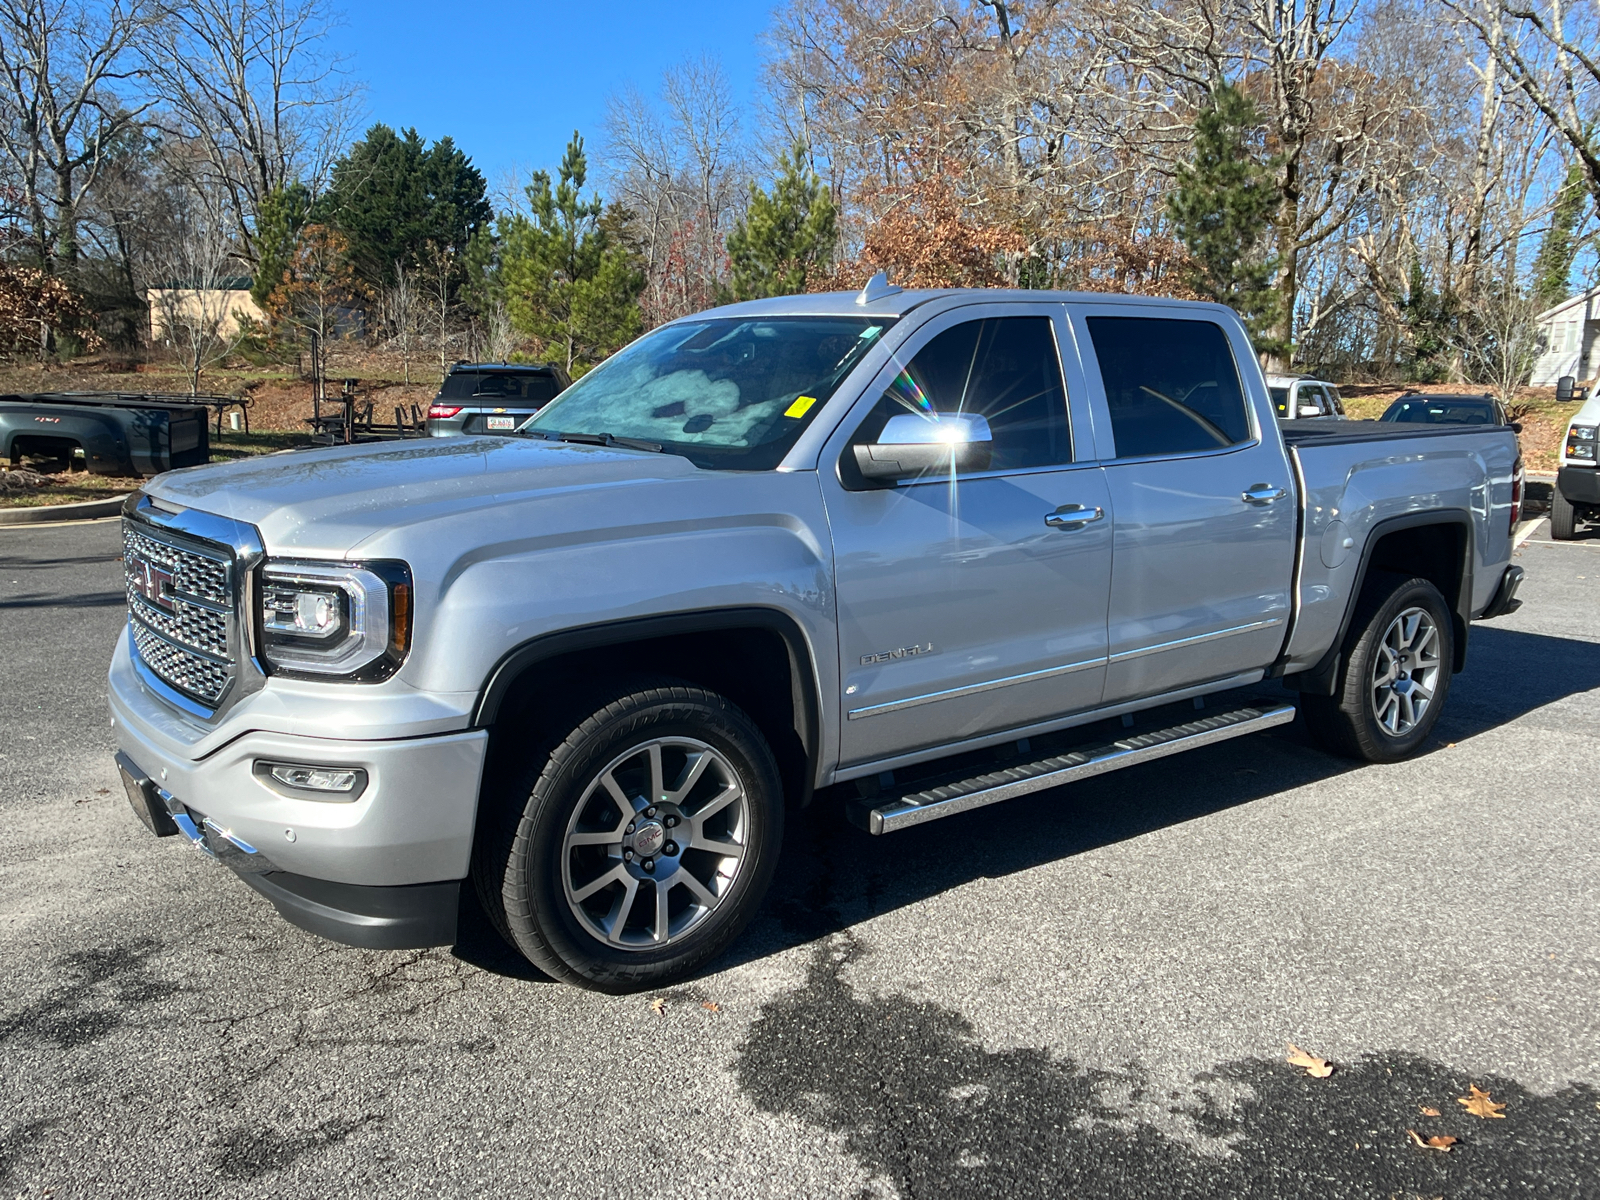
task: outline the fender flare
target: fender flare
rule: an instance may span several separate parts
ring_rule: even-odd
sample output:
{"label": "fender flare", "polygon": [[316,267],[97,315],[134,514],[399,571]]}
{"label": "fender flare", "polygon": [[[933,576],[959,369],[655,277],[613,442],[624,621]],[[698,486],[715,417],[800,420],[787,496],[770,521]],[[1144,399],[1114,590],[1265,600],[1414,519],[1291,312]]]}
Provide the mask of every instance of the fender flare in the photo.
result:
{"label": "fender flare", "polygon": [[800,739],[806,756],[805,794],[800,803],[807,803],[816,779],[821,750],[821,710],[814,656],[797,620],[781,609],[752,606],[711,609],[618,620],[552,632],[531,638],[503,654],[486,676],[472,713],[471,728],[491,727],[511,686],[524,671],[542,661],[580,651],[671,636],[757,628],[775,633],[783,640],[789,659],[791,702],[796,734]]}
{"label": "fender flare", "polygon": [[1472,513],[1465,509],[1452,507],[1433,509],[1386,518],[1374,523],[1364,542],[1357,570],[1336,635],[1322,657],[1311,667],[1284,677],[1285,684],[1307,694],[1333,695],[1342,654],[1342,649],[1370,570],[1372,554],[1380,541],[1389,534],[1413,528],[1447,525],[1462,527],[1464,548],[1458,591],[1453,608],[1457,619],[1453,649],[1452,673],[1459,673],[1464,667],[1471,623],[1474,574],[1474,523]]}

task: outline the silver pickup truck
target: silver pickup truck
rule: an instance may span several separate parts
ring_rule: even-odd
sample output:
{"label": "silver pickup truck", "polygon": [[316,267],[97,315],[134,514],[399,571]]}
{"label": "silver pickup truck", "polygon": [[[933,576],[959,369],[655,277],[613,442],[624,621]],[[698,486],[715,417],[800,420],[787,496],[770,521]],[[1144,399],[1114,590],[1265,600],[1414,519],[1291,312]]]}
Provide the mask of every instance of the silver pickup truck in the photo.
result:
{"label": "silver pickup truck", "polygon": [[1004,291],[900,291],[878,279],[861,292],[748,302],[669,323],[616,354],[509,435],[341,447],[164,474],[128,502],[124,529],[129,618],[110,665],[110,702],[128,798],[155,834],[183,833],[306,929],[359,947],[451,944],[467,885],[507,941],[555,978],[613,991],[652,986],[701,968],[749,922],[777,869],[786,809],[824,797],[874,835],[1284,723],[1299,713],[1329,750],[1371,761],[1397,760],[1424,745],[1466,655],[1470,622],[1512,610],[1521,570],[1509,563],[1523,483],[1512,430],[1278,419],[1243,327],[1226,307],[1129,297]]}

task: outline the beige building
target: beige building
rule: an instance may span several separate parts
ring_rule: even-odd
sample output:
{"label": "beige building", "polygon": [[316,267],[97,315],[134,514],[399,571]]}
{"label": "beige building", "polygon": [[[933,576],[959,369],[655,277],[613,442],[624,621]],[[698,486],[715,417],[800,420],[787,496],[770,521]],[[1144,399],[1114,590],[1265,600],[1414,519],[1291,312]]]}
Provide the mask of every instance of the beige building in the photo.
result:
{"label": "beige building", "polygon": [[262,324],[266,323],[266,315],[249,292],[253,281],[248,277],[238,277],[221,281],[223,286],[208,288],[183,287],[175,282],[145,289],[144,297],[149,309],[151,340],[153,344],[167,340],[168,322],[189,320],[204,321],[218,320],[221,336],[230,338],[237,333],[242,318]]}

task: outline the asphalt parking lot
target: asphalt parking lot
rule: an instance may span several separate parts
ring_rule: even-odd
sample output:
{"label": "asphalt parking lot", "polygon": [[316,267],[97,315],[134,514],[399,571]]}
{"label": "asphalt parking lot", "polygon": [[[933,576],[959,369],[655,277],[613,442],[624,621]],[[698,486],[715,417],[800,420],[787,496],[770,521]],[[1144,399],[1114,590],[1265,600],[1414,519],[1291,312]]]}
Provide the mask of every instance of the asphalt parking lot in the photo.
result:
{"label": "asphalt parking lot", "polygon": [[[874,840],[821,811],[794,817],[775,893],[746,937],[704,978],[660,994],[614,998],[549,984],[482,931],[453,949],[380,953],[338,948],[284,924],[263,900],[176,839],[152,840],[131,814],[116,781],[104,694],[104,666],[123,618],[117,524],[0,531],[0,1196],[444,1196],[1357,1197],[1600,1196],[1600,539],[1553,545],[1541,528],[1518,554],[1527,574],[1522,611],[1478,627],[1430,752],[1403,765],[1358,767],[1311,749],[1296,725]],[[1283,1061],[1290,1041],[1332,1061],[1333,1075],[1315,1079]],[[1506,1106],[1500,1119],[1475,1117],[1456,1101],[1475,1085]],[[1417,1147],[1407,1132],[1460,1139],[1447,1152]]]}

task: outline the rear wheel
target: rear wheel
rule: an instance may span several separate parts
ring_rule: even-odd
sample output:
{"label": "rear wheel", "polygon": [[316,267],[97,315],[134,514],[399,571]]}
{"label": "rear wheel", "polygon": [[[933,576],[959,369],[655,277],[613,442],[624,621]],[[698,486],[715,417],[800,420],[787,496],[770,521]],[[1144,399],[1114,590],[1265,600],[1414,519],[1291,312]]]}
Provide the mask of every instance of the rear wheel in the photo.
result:
{"label": "rear wheel", "polygon": [[687,683],[659,678],[622,684],[594,698],[531,753],[479,838],[473,871],[479,894],[497,927],[527,958],[553,977],[606,991],[626,991],[664,984],[693,972],[721,952],[752,918],[770,883],[781,843],[783,808],[778,772],[764,738],[750,718],[724,697]]}
{"label": "rear wheel", "polygon": [[1569,500],[1563,495],[1558,484],[1553,490],[1550,520],[1552,539],[1557,540],[1569,540],[1574,538],[1576,529],[1576,510]]}
{"label": "rear wheel", "polygon": [[1302,706],[1311,734],[1326,748],[1340,754],[1372,762],[1393,762],[1411,755],[1424,743],[1440,715],[1449,688],[1453,657],[1453,623],[1444,599],[1431,581],[1384,572],[1370,577],[1344,645],[1338,687],[1332,696],[1305,696]]}

